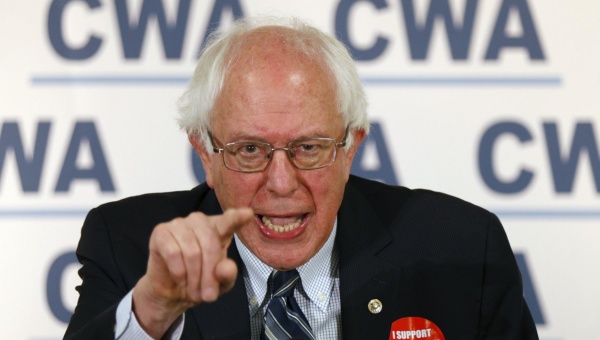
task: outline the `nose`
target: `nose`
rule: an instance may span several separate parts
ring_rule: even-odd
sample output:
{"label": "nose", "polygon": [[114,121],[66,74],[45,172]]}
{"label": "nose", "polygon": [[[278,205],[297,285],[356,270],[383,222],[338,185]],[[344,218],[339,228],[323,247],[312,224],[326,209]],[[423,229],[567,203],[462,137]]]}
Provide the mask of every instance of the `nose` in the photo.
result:
{"label": "nose", "polygon": [[266,185],[267,189],[280,197],[287,197],[294,193],[298,189],[299,185],[297,174],[298,169],[292,164],[290,159],[288,158],[287,151],[279,149],[273,152],[270,163],[265,171],[267,176]]}

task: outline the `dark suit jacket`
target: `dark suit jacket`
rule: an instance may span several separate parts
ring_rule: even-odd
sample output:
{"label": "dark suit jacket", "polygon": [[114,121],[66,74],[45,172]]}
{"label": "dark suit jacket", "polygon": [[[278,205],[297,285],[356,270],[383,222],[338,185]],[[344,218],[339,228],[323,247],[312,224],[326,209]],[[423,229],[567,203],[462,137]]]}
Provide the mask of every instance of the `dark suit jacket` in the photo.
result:
{"label": "dark suit jacket", "polygon": [[[455,198],[435,192],[394,187],[351,176],[338,216],[338,230],[336,242],[340,256],[339,266],[343,339],[389,339],[391,323],[402,317],[417,316],[432,320],[448,339],[537,339],[536,329],[522,295],[520,274],[504,230],[496,216],[480,208]],[[155,225],[198,210],[210,215],[220,213],[221,209],[213,191],[203,184],[190,191],[145,195],[103,205],[91,211],[85,220],[77,255],[83,266],[79,273],[84,282],[77,288],[80,297],[65,337],[88,339],[114,337],[115,311],[119,302],[145,272],[148,255],[149,237]],[[238,276],[234,289],[213,303],[200,305],[187,311],[183,339],[248,339],[250,332],[248,305],[242,274]],[[369,300],[378,298],[384,307],[380,314],[372,314],[367,307]],[[236,248],[232,244],[228,255],[243,266]]]}

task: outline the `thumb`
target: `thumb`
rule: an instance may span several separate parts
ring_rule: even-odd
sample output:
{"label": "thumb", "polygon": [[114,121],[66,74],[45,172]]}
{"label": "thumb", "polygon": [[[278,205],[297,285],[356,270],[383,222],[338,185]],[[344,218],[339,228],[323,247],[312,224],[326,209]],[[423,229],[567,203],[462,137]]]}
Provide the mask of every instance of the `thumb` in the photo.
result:
{"label": "thumb", "polygon": [[221,215],[211,217],[213,220],[213,224],[217,231],[223,241],[228,240],[232,237],[234,233],[246,223],[250,221],[254,215],[253,209],[249,208],[240,208],[236,209],[228,209]]}

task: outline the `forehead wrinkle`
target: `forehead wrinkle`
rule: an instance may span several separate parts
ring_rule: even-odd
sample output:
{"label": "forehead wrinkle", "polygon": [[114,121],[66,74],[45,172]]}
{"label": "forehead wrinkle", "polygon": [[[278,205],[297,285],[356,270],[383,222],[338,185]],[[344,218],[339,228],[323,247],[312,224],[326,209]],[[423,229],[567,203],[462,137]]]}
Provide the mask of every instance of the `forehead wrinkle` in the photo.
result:
{"label": "forehead wrinkle", "polygon": [[[319,108],[331,107],[332,97],[335,102],[335,84],[329,70],[322,60],[309,57],[297,48],[286,42],[285,35],[279,32],[282,28],[265,28],[248,34],[238,44],[238,54],[232,62],[224,80],[222,90],[218,98],[211,118],[220,117],[221,121],[226,122],[230,113],[238,113],[236,120],[242,124],[248,124],[256,115],[269,114],[296,114],[303,111],[312,110],[323,111]],[[298,96],[289,96],[283,101],[284,96],[279,97],[273,88],[292,93],[298,93]],[[304,125],[309,124],[308,117],[298,117]],[[302,96],[307,96],[313,99],[309,101],[301,101]],[[294,111],[285,111],[291,107]],[[328,114],[328,111],[317,113]]]}
{"label": "forehead wrinkle", "polygon": [[[234,76],[236,72],[234,70],[239,68],[247,70],[251,68],[258,70],[263,70],[268,69],[275,76],[279,75],[283,76],[280,72],[287,67],[293,66],[305,68],[316,69],[319,73],[324,74],[332,81],[334,76],[326,65],[321,51],[315,46],[313,42],[292,29],[286,27],[270,26],[258,28],[238,38],[236,42],[234,43],[235,47],[229,55],[229,76]],[[301,79],[292,79],[296,82]]]}
{"label": "forehead wrinkle", "polygon": [[[263,26],[241,35],[233,39],[224,59],[225,74],[222,85],[209,119],[212,120],[217,115],[224,115],[228,112],[217,112],[217,106],[222,110],[225,104],[231,108],[235,105],[240,104],[244,101],[252,102],[252,99],[256,102],[256,98],[250,98],[242,91],[237,91],[230,83],[245,81],[246,86],[262,86],[258,71],[267,71],[271,81],[278,81],[280,85],[286,83],[294,86],[301,91],[307,91],[312,97],[322,101],[326,95],[316,90],[310,91],[316,75],[320,75],[315,79],[320,83],[327,83],[326,92],[333,92],[333,101],[337,103],[337,85],[333,74],[327,65],[324,54],[317,45],[304,33],[290,28],[278,26]],[[233,102],[217,104],[219,98],[224,97],[240,99]],[[307,72],[311,73],[312,81],[303,77]],[[335,104],[335,112],[341,115],[338,104]],[[331,103],[332,99],[328,98],[326,103]],[[292,75],[292,71],[299,72]],[[224,92],[230,92],[227,96]]]}
{"label": "forehead wrinkle", "polygon": [[265,138],[264,134],[253,132],[235,132],[230,134],[229,139],[231,139],[224,142],[226,143],[239,142],[262,142],[270,144],[275,147],[284,146],[291,142],[307,138],[331,138],[337,140],[338,136],[333,136],[326,132],[317,131],[313,131],[308,133],[302,133],[294,136],[290,136],[286,134],[274,140],[270,140]]}
{"label": "forehead wrinkle", "polygon": [[[333,90],[329,85],[323,92],[323,87],[314,86],[315,82],[327,81],[322,78],[320,70],[313,65],[288,65],[276,67],[269,67],[272,63],[266,65],[255,65],[254,66],[234,69],[225,85],[221,94],[221,99],[227,98],[236,100],[220,101],[220,109],[237,110],[245,110],[249,107],[265,107],[265,111],[252,113],[277,113],[286,114],[290,111],[269,110],[270,104],[276,103],[282,98],[272,95],[256,95],[263,88],[279,88],[283,91],[291,91],[309,96],[317,102],[322,102],[324,106],[331,102],[331,94]],[[298,108],[303,109],[310,105],[314,105],[314,102],[296,101],[297,97],[290,97],[287,107],[291,107],[292,103]],[[244,88],[254,89],[254,91],[243,91]],[[217,114],[225,114],[228,112],[217,112]]]}

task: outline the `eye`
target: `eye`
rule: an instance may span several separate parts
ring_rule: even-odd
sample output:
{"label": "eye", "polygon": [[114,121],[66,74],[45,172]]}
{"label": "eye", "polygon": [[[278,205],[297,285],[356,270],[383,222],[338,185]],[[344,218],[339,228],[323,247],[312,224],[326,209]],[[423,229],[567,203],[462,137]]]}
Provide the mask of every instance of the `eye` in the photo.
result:
{"label": "eye", "polygon": [[310,156],[319,154],[323,152],[327,147],[327,141],[319,140],[317,139],[313,140],[310,139],[306,140],[302,140],[297,142],[293,147],[294,152],[301,155]]}
{"label": "eye", "polygon": [[265,147],[257,143],[249,142],[242,142],[240,143],[234,143],[229,145],[228,150],[230,154],[244,157],[257,156],[265,153]]}
{"label": "eye", "polygon": [[244,154],[253,154],[259,152],[259,148],[257,145],[251,144],[247,144],[242,146],[241,147],[238,151]]}
{"label": "eye", "polygon": [[301,152],[309,153],[318,151],[319,146],[315,144],[305,143],[298,145],[296,149]]}

